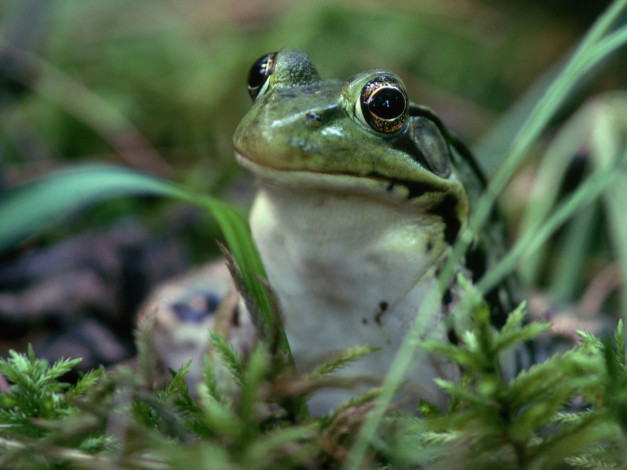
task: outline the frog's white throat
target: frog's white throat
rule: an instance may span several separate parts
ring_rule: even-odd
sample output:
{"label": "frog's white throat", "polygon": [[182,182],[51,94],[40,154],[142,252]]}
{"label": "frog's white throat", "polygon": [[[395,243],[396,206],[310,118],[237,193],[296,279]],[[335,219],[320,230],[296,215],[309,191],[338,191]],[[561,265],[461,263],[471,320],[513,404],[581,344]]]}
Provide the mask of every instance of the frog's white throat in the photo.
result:
{"label": "frog's white throat", "polygon": [[[334,351],[359,344],[365,344],[383,349],[353,364],[344,374],[365,375],[378,379],[384,375],[427,292],[435,286],[437,271],[449,249],[443,238],[444,226],[440,217],[419,212],[415,206],[374,198],[370,195],[326,188],[285,186],[263,180],[251,214],[251,227],[272,287],[278,295],[284,317],[286,332],[298,367],[301,372],[308,370]],[[454,375],[442,371],[446,366],[430,358],[422,357],[420,366],[409,378],[421,391],[422,396],[437,402],[442,399],[432,381],[433,377]],[[340,396],[327,394],[319,397],[320,403],[312,405],[322,413],[346,397],[339,392]],[[444,324],[436,317],[426,332],[434,339],[447,340]]]}

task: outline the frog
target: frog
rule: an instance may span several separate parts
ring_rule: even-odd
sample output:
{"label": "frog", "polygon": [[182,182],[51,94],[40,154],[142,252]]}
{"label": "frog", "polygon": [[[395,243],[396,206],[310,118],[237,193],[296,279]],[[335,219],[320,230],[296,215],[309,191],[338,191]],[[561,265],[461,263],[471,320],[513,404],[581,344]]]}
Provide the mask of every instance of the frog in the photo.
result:
{"label": "frog", "polygon": [[[253,103],[233,133],[235,160],[256,178],[257,191],[249,217],[252,235],[267,273],[269,284],[278,298],[286,335],[299,373],[306,373],[326,358],[349,346],[368,345],[374,351],[340,371],[337,377],[350,382],[382,380],[424,300],[437,287],[438,277],[460,233],[466,227],[472,206],[485,187],[485,177],[469,151],[430,108],[411,102],[402,79],[390,70],[370,69],[344,80],[322,79],[310,58],[301,50],[286,48],[259,57],[248,73],[248,91]],[[416,350],[404,386],[408,396],[444,406],[446,397],[433,381],[434,377],[457,380],[461,372],[452,363]],[[461,295],[457,280],[445,289],[439,310],[424,326],[423,336],[443,342],[456,341],[447,317]],[[491,242],[490,237],[476,242],[456,270],[469,278],[480,276],[490,261],[485,246]],[[310,410],[324,414],[356,393],[340,387],[318,392],[309,399]]]}

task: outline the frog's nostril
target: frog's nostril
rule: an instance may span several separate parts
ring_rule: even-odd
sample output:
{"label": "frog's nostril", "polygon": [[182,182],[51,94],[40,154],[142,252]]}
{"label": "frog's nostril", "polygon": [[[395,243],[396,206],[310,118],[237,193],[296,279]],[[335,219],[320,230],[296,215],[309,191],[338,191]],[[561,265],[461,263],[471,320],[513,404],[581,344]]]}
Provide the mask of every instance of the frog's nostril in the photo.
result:
{"label": "frog's nostril", "polygon": [[331,104],[316,106],[316,107],[305,112],[304,117],[306,121],[305,123],[309,128],[314,129],[331,124],[338,119],[345,117],[343,109],[335,103],[329,103]]}

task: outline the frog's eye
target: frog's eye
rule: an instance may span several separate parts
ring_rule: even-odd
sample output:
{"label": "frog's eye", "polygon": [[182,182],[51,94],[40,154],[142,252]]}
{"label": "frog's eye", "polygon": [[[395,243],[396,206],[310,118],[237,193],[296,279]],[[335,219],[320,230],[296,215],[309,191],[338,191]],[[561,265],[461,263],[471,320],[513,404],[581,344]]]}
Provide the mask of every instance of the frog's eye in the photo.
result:
{"label": "frog's eye", "polygon": [[248,74],[248,91],[252,99],[254,100],[260,92],[269,77],[273,71],[277,53],[273,52],[265,55],[259,58],[251,67]]}
{"label": "frog's eye", "polygon": [[360,110],[364,121],[375,131],[385,134],[395,133],[402,128],[407,120],[408,112],[408,100],[406,92],[403,85],[395,78],[387,76],[380,76],[369,81],[363,88],[361,93],[358,111]]}

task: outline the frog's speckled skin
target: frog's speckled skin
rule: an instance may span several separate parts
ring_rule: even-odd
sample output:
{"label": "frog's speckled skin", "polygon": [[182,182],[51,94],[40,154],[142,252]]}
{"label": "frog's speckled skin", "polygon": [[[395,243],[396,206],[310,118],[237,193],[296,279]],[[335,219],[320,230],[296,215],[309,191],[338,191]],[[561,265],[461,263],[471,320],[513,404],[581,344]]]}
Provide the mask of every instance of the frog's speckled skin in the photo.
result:
{"label": "frog's speckled skin", "polygon": [[[456,153],[443,126],[430,110],[411,104],[405,125],[397,132],[385,135],[372,130],[359,114],[360,93],[365,84],[376,76],[399,77],[388,71],[374,70],[358,74],[344,82],[321,79],[308,57],[300,51],[285,49],[277,52],[274,69],[234,134],[237,161],[257,176],[259,191],[251,215],[251,227],[271,284],[278,295],[284,316],[286,331],[299,370],[306,371],[334,350],[365,343],[381,349],[342,371],[342,377],[364,376],[377,380],[384,375],[426,293],[435,286],[437,274],[468,215],[469,202],[480,190],[481,180],[474,167]],[[444,399],[431,380],[438,375],[453,379],[458,371],[449,364],[416,352],[414,366],[408,375],[409,386],[421,396],[441,404]],[[344,391],[327,391],[314,396],[309,404],[315,413],[324,413],[350,395]],[[443,317],[451,306],[444,304],[438,316],[429,320],[426,334],[441,341],[448,341]],[[456,286],[452,286],[452,297],[456,297]]]}

